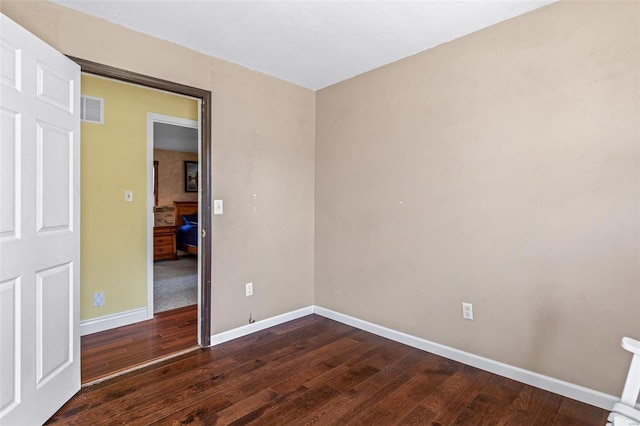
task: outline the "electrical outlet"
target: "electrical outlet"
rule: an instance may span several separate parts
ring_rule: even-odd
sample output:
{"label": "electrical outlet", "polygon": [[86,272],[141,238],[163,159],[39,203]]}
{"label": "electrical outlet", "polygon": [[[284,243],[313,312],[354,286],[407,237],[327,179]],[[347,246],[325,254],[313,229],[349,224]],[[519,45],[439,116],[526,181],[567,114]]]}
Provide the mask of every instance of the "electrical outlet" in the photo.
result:
{"label": "electrical outlet", "polygon": [[470,303],[462,303],[462,310],[463,318],[469,320],[473,320],[473,311],[472,304]]}
{"label": "electrical outlet", "polygon": [[247,283],[245,284],[246,296],[252,296],[253,294],[253,284],[251,283]]}
{"label": "electrical outlet", "polygon": [[99,307],[103,306],[105,301],[103,292],[96,292],[95,294],[94,292],[93,302],[93,306],[95,307]]}

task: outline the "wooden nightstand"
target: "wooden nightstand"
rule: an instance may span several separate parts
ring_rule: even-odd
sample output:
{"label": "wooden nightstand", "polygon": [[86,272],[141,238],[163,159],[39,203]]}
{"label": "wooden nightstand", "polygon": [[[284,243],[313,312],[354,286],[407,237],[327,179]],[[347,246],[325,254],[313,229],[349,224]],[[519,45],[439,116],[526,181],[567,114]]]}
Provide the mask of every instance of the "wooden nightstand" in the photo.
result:
{"label": "wooden nightstand", "polygon": [[176,243],[176,234],[177,226],[156,226],[154,229],[154,237],[153,241],[154,247],[154,261],[161,260],[177,260]]}

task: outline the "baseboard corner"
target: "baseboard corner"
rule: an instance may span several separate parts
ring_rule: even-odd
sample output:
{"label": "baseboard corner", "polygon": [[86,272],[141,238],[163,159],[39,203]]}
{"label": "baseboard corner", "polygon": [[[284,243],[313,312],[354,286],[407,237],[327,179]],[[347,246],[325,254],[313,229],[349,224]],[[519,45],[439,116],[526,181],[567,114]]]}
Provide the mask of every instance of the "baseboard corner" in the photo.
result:
{"label": "baseboard corner", "polygon": [[319,315],[383,337],[474,367],[511,379],[570,398],[610,411],[619,398],[588,388],[537,373],[476,355],[430,341],[366,321],[315,305],[312,312]]}
{"label": "baseboard corner", "polygon": [[210,340],[211,346],[213,346],[238,338],[254,333],[258,331],[284,323],[313,313],[313,306],[309,306],[304,308],[299,309],[278,315],[262,320],[223,332],[212,335]]}

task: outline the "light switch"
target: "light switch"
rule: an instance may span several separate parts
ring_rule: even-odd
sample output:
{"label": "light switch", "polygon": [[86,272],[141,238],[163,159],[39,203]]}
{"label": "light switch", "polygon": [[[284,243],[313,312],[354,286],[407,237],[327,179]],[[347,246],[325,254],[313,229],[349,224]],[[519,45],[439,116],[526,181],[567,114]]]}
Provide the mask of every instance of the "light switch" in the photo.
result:
{"label": "light switch", "polygon": [[125,201],[128,202],[132,202],[133,200],[133,191],[129,190],[126,190],[125,193]]}
{"label": "light switch", "polygon": [[213,206],[214,208],[214,215],[219,215],[223,214],[223,200],[214,200]]}

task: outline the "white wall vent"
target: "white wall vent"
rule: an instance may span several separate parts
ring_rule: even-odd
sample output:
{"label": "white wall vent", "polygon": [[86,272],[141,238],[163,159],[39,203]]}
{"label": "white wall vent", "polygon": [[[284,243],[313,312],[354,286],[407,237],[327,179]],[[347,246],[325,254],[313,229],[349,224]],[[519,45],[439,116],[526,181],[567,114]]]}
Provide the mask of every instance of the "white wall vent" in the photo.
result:
{"label": "white wall vent", "polygon": [[83,95],[81,98],[81,121],[89,122],[93,123],[104,124],[104,99],[97,98]]}

